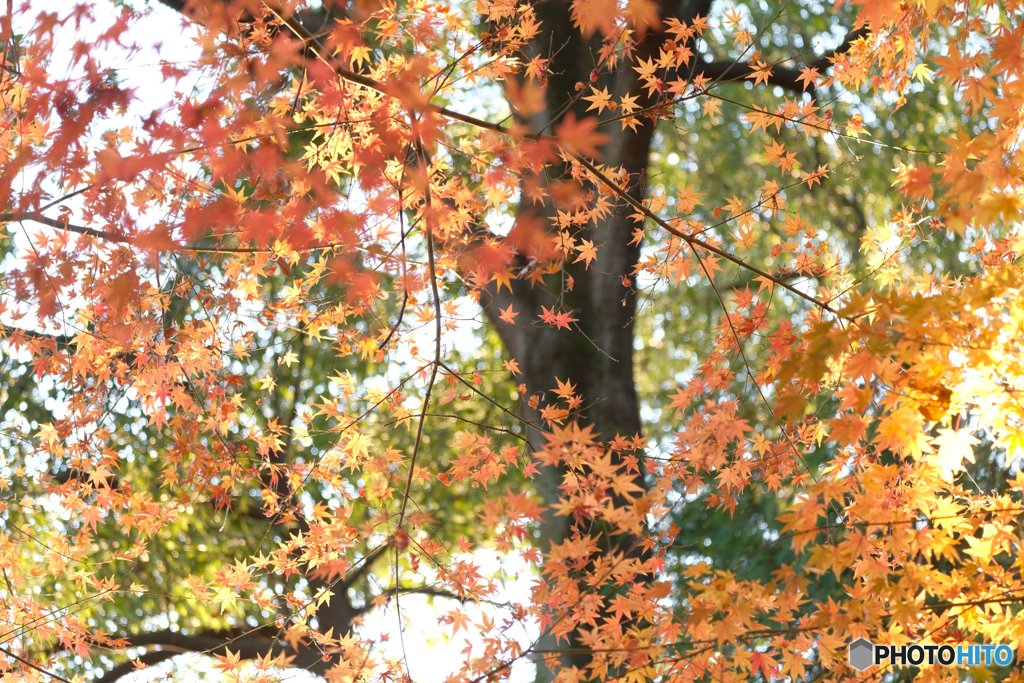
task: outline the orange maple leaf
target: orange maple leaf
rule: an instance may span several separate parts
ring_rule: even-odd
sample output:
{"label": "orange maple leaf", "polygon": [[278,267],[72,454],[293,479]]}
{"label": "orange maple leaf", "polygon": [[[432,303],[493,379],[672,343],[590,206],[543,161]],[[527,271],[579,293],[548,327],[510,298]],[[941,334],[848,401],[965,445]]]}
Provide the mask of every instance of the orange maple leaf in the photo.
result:
{"label": "orange maple leaf", "polygon": [[599,157],[599,148],[610,139],[607,135],[597,130],[599,122],[595,117],[589,117],[578,120],[573,112],[569,112],[555,129],[556,135],[560,145],[569,151],[586,157],[595,158]]}

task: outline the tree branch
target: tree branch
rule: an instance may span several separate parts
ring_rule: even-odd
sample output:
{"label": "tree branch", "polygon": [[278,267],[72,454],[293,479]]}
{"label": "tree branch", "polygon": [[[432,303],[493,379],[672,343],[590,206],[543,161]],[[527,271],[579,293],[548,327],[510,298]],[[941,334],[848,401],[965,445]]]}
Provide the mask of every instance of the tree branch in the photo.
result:
{"label": "tree branch", "polygon": [[221,632],[215,631],[208,631],[193,635],[165,630],[131,636],[121,639],[130,647],[138,647],[161,646],[165,648],[174,648],[182,652],[202,652],[208,654],[223,654],[224,650],[229,648],[234,653],[238,653],[242,659],[265,655],[274,644],[273,640],[267,638],[241,634],[234,631]]}
{"label": "tree branch", "polygon": [[[746,62],[716,61],[702,64],[695,74],[720,83],[739,81],[749,78],[758,72]],[[812,93],[815,87],[799,83],[800,70],[792,68],[779,66],[773,66],[766,84],[800,92],[808,88]]]}
{"label": "tree branch", "polygon": [[[747,79],[757,72],[747,63],[732,61],[716,61],[697,65],[694,71],[710,80],[726,82]],[[823,72],[833,65],[836,58],[847,52],[855,41],[870,34],[869,28],[864,27],[848,32],[843,42],[833,50],[826,51],[823,55],[808,63],[804,68],[813,69]],[[801,84],[798,80],[803,69],[780,66],[773,66],[767,84],[799,92],[806,90],[813,94],[815,90],[814,84]]]}
{"label": "tree branch", "polygon": [[0,215],[0,223],[24,221],[32,221],[58,229],[89,236],[94,238],[123,243],[129,242],[128,238],[110,233],[50,218],[36,212],[9,212]]}
{"label": "tree branch", "polygon": [[[65,230],[97,239],[105,240],[123,244],[136,244],[136,238],[111,233],[73,224],[44,216],[37,212],[8,212],[0,215],[0,223],[23,221],[33,221],[60,230]],[[270,249],[251,248],[245,247],[201,246],[190,244],[172,246],[168,249],[159,249],[166,252],[205,253],[217,254],[238,253],[250,254],[265,253],[277,253]],[[338,243],[325,243],[306,247],[301,250],[307,250],[326,249],[336,247]]]}
{"label": "tree branch", "polygon": [[[251,660],[271,653],[276,655],[285,652],[285,646],[271,639],[260,637],[255,637],[251,634],[242,635],[236,632],[204,632],[193,636],[166,630],[140,634],[120,639],[129,647],[158,647],[162,649],[148,652],[135,659],[143,664],[155,664],[185,653],[199,653],[214,656],[218,655],[225,656],[229,650],[241,660]],[[95,683],[111,683],[136,670],[134,663],[129,661],[115,667],[93,682]]]}
{"label": "tree branch", "polygon": [[52,341],[59,347],[66,347],[70,345],[74,337],[67,335],[54,335],[3,324],[0,324],[0,330],[2,330],[5,336],[2,340],[6,341],[13,337],[22,336],[31,339],[43,341]]}
{"label": "tree branch", "polygon": [[5,648],[0,647],[0,652],[18,661],[24,665],[51,678],[62,682],[63,683],[71,683],[69,680],[63,677],[37,665],[28,660]]}
{"label": "tree branch", "polygon": [[364,555],[355,567],[347,573],[340,585],[340,591],[346,591],[353,586],[363,575],[367,573],[373,564],[377,561],[390,546],[387,542],[378,546]]}
{"label": "tree branch", "polygon": [[[476,602],[489,604],[496,607],[509,607],[509,603],[500,603],[495,601],[473,597],[474,596],[460,596],[447,590],[426,586],[421,586],[409,587],[401,586],[391,588],[383,591],[379,594],[393,596],[398,594],[405,595],[414,594],[425,595],[433,597],[439,597],[456,600],[464,604],[468,602]],[[361,614],[367,612],[375,606],[369,601],[366,604],[358,609],[357,613]]]}
{"label": "tree branch", "polygon": [[645,206],[631,196],[587,159],[574,152],[568,152],[568,154],[617,195],[631,205],[636,210],[668,232],[678,237],[691,246],[698,246],[727,260],[754,274],[770,281],[814,305],[838,317],[843,317],[827,304],[789,284],[782,279],[755,266],[696,237],[680,231],[652,212]]}

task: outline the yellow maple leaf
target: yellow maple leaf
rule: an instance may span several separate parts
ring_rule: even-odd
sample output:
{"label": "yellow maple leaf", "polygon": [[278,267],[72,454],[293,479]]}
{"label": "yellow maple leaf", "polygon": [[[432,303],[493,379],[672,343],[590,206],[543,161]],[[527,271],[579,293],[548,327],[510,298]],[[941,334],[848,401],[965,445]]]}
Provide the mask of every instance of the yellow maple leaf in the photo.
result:
{"label": "yellow maple leaf", "polygon": [[937,447],[937,451],[926,458],[927,462],[940,469],[943,480],[947,482],[952,482],[956,474],[964,470],[963,461],[975,462],[973,451],[973,446],[979,443],[978,439],[972,436],[968,430],[962,429],[958,431],[949,428],[939,429],[939,435],[933,440],[933,444]]}

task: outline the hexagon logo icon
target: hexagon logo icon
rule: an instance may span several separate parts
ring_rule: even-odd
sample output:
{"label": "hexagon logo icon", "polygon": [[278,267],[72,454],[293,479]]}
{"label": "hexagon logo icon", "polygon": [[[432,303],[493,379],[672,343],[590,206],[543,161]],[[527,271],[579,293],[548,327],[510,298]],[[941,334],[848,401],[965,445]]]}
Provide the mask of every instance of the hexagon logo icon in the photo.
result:
{"label": "hexagon logo icon", "polygon": [[864,638],[859,638],[849,644],[849,662],[852,667],[859,671],[863,671],[873,665],[873,653],[874,647],[872,643]]}

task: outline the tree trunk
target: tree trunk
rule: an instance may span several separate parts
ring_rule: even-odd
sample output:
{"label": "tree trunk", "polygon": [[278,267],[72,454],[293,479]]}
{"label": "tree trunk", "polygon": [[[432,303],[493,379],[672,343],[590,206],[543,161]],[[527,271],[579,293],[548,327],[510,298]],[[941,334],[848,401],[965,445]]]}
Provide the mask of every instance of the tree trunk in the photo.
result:
{"label": "tree trunk", "polygon": [[[635,290],[628,285],[640,254],[639,244],[629,244],[638,224],[629,217],[635,211],[621,201],[612,213],[580,235],[598,246],[598,258],[589,265],[565,262],[564,273],[547,276],[543,285],[513,280],[511,290],[492,291],[484,309],[497,328],[509,355],[519,363],[529,396],[556,388],[556,379],[576,385],[575,393],[584,399],[580,423],[592,425],[600,440],[633,436],[642,431],[633,365],[634,320],[636,312]],[[598,39],[586,41],[572,25],[568,0],[542,0],[534,6],[542,28],[528,55],[548,58],[547,109],[529,120],[533,132],[551,132],[553,114],[569,110],[582,119],[589,103],[583,100],[572,103],[578,82],[589,87],[600,44]],[[653,120],[645,119],[635,131],[616,124],[603,131],[611,137],[601,150],[601,163],[629,172],[631,196],[643,200],[646,173],[655,127]],[[628,65],[609,74],[604,69],[594,84],[616,95],[639,95],[641,107],[656,103],[643,95],[637,72]],[[673,17],[687,23],[708,13],[712,0],[662,0],[659,5],[661,19]],[[570,518],[546,513],[541,523],[542,551],[568,538]],[[534,480],[546,506],[558,502],[562,472],[556,467],[544,467]],[[536,325],[543,307],[572,310],[578,327],[567,329]],[[556,212],[550,201],[538,206],[524,192],[517,217],[536,216],[547,225]],[[638,41],[637,50],[639,58],[657,57],[667,35],[655,29]],[[499,310],[511,304],[521,314],[515,327],[503,324]],[[536,451],[545,445],[542,433],[530,429],[529,444]],[[550,681],[554,675],[538,660],[538,681]],[[562,657],[562,664],[586,665],[587,656]],[[559,648],[553,637],[541,641],[539,649],[549,651]],[[539,410],[525,407],[527,420],[540,423]],[[560,169],[549,169],[549,177],[559,177]],[[636,483],[643,486],[643,469]],[[573,278],[571,290],[566,276]],[[569,647],[579,644],[572,638]]]}

